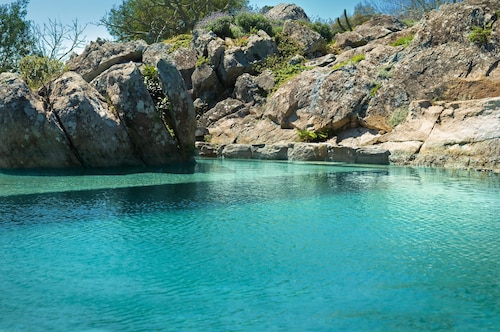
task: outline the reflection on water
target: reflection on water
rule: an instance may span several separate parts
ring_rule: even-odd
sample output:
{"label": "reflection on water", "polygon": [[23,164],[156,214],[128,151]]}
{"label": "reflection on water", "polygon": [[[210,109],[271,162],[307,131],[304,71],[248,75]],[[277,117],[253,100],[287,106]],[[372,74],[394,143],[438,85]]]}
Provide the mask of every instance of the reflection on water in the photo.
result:
{"label": "reflection on water", "polygon": [[500,325],[500,288],[497,280],[500,273],[500,246],[497,239],[500,229],[500,189],[498,176],[472,173],[451,174],[438,170],[268,162],[212,161],[198,162],[193,174],[155,172],[136,174],[69,176],[0,174],[0,330],[108,330],[143,331],[176,329],[187,330],[494,330]]}

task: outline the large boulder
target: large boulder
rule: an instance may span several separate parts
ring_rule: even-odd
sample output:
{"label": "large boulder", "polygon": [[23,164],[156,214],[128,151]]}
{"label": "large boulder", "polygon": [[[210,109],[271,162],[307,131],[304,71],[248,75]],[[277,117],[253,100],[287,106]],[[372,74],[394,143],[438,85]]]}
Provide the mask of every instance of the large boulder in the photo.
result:
{"label": "large boulder", "polygon": [[129,63],[114,66],[110,69],[102,74],[92,81],[93,85],[98,89],[101,94],[106,96],[119,117],[124,124],[128,135],[130,139],[136,155],[148,166],[153,166],[164,165],[177,161],[181,161],[181,155],[177,148],[177,143],[171,135],[159,115],[154,102],[144,83],[144,79],[137,65],[133,63]]}
{"label": "large boulder", "polygon": [[459,102],[445,103],[441,105],[443,109],[435,125],[422,146],[415,161],[417,163],[442,167],[467,167],[477,169],[495,169],[500,170],[500,97],[480,100]]}
{"label": "large boulder", "polygon": [[336,130],[343,128],[351,122],[363,108],[370,91],[371,80],[362,68],[352,64],[347,64],[346,66],[333,71],[329,69],[318,68],[304,72],[281,87],[275,92],[266,105],[265,116],[273,121],[284,129],[315,129],[330,128]]}
{"label": "large boulder", "polygon": [[160,43],[156,43],[147,46],[143,53],[142,62],[147,65],[156,66],[159,61],[162,60],[173,62],[180,73],[188,90],[192,88],[192,84],[191,77],[196,67],[197,57],[196,50],[192,48],[181,47],[172,51],[172,47],[170,44]]}
{"label": "large boulder", "polygon": [[131,61],[136,62],[141,62],[142,60],[143,53],[147,46],[145,42],[140,40],[126,43],[120,43],[110,42],[100,39],[89,44],[80,55],[72,58],[66,63],[69,70],[79,73],[88,83],[100,74],[114,65]]}
{"label": "large boulder", "polygon": [[302,23],[290,20],[286,20],[284,24],[283,29],[283,34],[296,41],[301,47],[303,52],[306,56],[315,57],[319,55],[324,55],[326,52],[326,40],[317,32],[308,27]]}
{"label": "large boulder", "polygon": [[191,78],[192,86],[192,95],[194,99],[199,98],[208,104],[212,104],[218,100],[224,90],[224,88],[218,77],[216,72],[211,65],[207,64],[203,64],[196,67],[193,73]]}
{"label": "large boulder", "polygon": [[217,68],[218,75],[221,79],[225,86],[234,86],[237,78],[244,73],[248,73],[252,71],[255,64],[264,60],[269,56],[278,52],[276,42],[263,31],[261,29],[257,34],[251,35],[248,39],[247,45],[242,47],[233,46],[226,49],[223,55],[222,61]]}
{"label": "large boulder", "polygon": [[307,15],[304,10],[300,7],[294,4],[289,4],[281,3],[268,10],[264,15],[272,20],[278,21],[293,20],[297,20],[310,21]]}
{"label": "large boulder", "polygon": [[366,22],[356,27],[353,31],[349,31],[342,33],[335,35],[336,47],[342,49],[354,48],[365,45],[369,42],[385,37],[392,33],[400,31],[407,27],[397,19],[391,16],[381,15],[382,16],[377,16]]}
{"label": "large boulder", "polygon": [[51,84],[49,97],[52,110],[57,117],[69,141],[79,160],[84,167],[93,168],[125,166],[143,166],[142,161],[136,157],[127,132],[118,115],[97,90],[87,83],[81,76],[74,72],[67,72]]}
{"label": "large boulder", "polygon": [[171,111],[168,115],[170,121],[169,126],[173,131],[181,151],[187,155],[192,152],[195,142],[196,120],[196,114],[191,95],[188,92],[181,76],[174,64],[164,60],[160,60],[157,64],[158,74],[161,81],[164,94],[167,96],[170,104]]}
{"label": "large boulder", "polygon": [[32,92],[26,84],[17,74],[4,73],[0,75],[0,156],[0,168],[12,169],[35,168],[56,168],[80,166],[80,162],[75,156],[57,118],[54,113],[44,111],[42,100]]}

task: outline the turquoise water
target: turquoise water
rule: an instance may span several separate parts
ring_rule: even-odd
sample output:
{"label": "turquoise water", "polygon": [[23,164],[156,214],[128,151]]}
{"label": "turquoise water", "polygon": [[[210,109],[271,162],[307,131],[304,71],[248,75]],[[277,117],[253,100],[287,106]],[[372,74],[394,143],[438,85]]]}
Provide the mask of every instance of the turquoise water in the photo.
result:
{"label": "turquoise water", "polygon": [[67,176],[0,174],[0,331],[160,331],[164,330],[221,331],[493,331],[500,327],[500,183],[499,176],[473,173],[453,173],[430,169],[218,160],[199,160],[194,174],[143,173],[139,174]]}

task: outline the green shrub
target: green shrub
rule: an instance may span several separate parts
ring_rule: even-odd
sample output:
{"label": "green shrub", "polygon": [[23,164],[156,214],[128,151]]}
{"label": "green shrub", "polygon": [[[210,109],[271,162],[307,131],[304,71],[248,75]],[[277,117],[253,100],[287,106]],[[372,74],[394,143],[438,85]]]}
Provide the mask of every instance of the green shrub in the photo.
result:
{"label": "green shrub", "polygon": [[268,35],[273,36],[273,28],[271,23],[269,19],[263,15],[254,13],[244,12],[237,15],[235,19],[236,24],[241,27],[244,32],[249,33],[261,30],[265,31]]}
{"label": "green shrub", "polygon": [[379,82],[375,82],[372,86],[370,90],[370,97],[374,97],[377,93],[378,91],[382,86],[383,85]]}
{"label": "green shrub", "polygon": [[483,28],[478,26],[474,27],[472,32],[469,35],[469,37],[470,41],[480,46],[486,45],[489,41],[490,36],[492,31],[491,25],[489,25],[485,28]]}
{"label": "green shrub", "polygon": [[26,56],[20,60],[18,65],[21,76],[26,82],[30,88],[37,89],[43,86],[53,79],[62,74],[66,69],[63,62],[55,59],[51,59],[47,57],[33,56]]}
{"label": "green shrub", "polygon": [[196,67],[199,67],[205,64],[209,64],[210,63],[210,59],[206,57],[204,57],[202,56],[197,59]]}
{"label": "green shrub", "polygon": [[389,121],[389,125],[393,128],[400,124],[401,123],[405,120],[409,112],[408,108],[398,108],[400,109],[396,109],[390,116]]}
{"label": "green shrub", "polygon": [[304,142],[324,142],[338,134],[337,133],[337,131],[332,128],[330,128],[324,127],[317,130],[300,129],[296,129],[297,134],[299,138],[299,141]]}
{"label": "green shrub", "polygon": [[312,23],[310,27],[315,31],[319,33],[327,42],[331,42],[333,40],[334,34],[333,30],[330,24],[324,23],[317,21],[313,23]]}
{"label": "green shrub", "polygon": [[413,35],[409,35],[409,36],[402,37],[398,39],[394,42],[389,45],[394,47],[401,46],[401,45],[405,47],[409,46],[412,41],[414,37]]}
{"label": "green shrub", "polygon": [[172,105],[168,97],[164,93],[162,88],[162,84],[159,77],[158,72],[155,66],[145,65],[142,69],[142,73],[144,78],[144,82],[148,91],[152,98],[155,104],[156,110],[160,118],[171,135],[171,136],[175,138],[175,134],[169,124],[169,118],[171,113],[173,112]]}
{"label": "green shrub", "polygon": [[207,23],[206,29],[215,33],[219,38],[233,37],[232,33],[231,26],[232,25],[234,20],[233,16],[227,15],[225,15],[217,18],[211,22]]}
{"label": "green shrub", "polygon": [[178,49],[183,48],[189,48],[193,37],[192,34],[181,34],[176,36],[175,36],[164,41],[165,44],[169,44],[170,46],[169,50],[167,52],[172,53]]}

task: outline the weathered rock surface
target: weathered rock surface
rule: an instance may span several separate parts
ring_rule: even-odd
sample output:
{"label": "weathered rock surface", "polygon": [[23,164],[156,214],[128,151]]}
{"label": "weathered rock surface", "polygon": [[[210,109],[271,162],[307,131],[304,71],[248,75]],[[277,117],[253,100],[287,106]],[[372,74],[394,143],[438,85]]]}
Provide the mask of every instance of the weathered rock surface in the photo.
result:
{"label": "weathered rock surface", "polygon": [[301,45],[303,53],[308,56],[323,55],[326,53],[326,42],[324,38],[317,32],[298,22],[290,20],[287,20],[284,24],[283,29],[283,33],[287,36],[297,41]]}
{"label": "weathered rock surface", "polygon": [[177,152],[177,143],[166,128],[166,125],[158,114],[155,104],[144,84],[144,79],[138,68],[137,64],[132,63],[128,63],[113,67],[96,78],[92,82],[97,89],[102,95],[107,96],[120,120],[125,126],[127,134],[131,142],[134,153],[146,166],[154,166],[165,165],[176,161],[180,161]]}
{"label": "weathered rock surface", "polygon": [[179,72],[175,66],[169,62],[161,59],[157,64],[159,78],[162,82],[163,93],[167,96],[170,103],[170,114],[168,114],[170,119],[170,127],[173,131],[181,149],[185,153],[191,150],[194,145],[195,140],[196,120],[196,115],[191,95],[187,91],[183,80]]}
{"label": "weathered rock surface", "polygon": [[253,65],[267,58],[269,55],[277,53],[277,43],[262,30],[256,35],[252,35],[248,39],[247,45],[242,47],[230,47],[224,51],[222,60],[220,64],[217,68],[218,75],[226,86],[234,86],[237,78],[244,73],[248,73],[252,71]]}
{"label": "weathered rock surface", "polygon": [[269,10],[265,14],[265,16],[272,20],[280,21],[291,20],[299,20],[310,21],[307,15],[302,8],[294,4],[290,4],[280,3]]}
{"label": "weathered rock surface", "polygon": [[[332,145],[358,150],[355,160],[363,161],[365,153],[373,160],[370,146],[390,151],[390,160],[394,163],[487,169],[499,169],[497,137],[493,133],[486,139],[463,131],[467,128],[491,132],[498,126],[500,107],[490,99],[500,97],[500,20],[495,20],[498,4],[492,0],[466,0],[460,3],[442,6],[440,10],[432,11],[417,24],[409,28],[394,18],[382,16],[356,27],[355,31],[336,35],[336,47],[343,49],[340,54],[310,60],[307,65],[315,68],[306,70],[277,89],[265,102],[245,107],[248,111],[245,117],[221,117],[208,126],[214,144],[266,144],[289,143],[299,140],[295,129],[330,132],[329,141]],[[470,34],[475,26],[492,28],[485,45],[470,42]],[[456,139],[449,142],[442,138],[444,133],[460,133],[467,138],[467,142]],[[254,77],[243,76],[249,91],[255,91]],[[402,37],[410,37],[408,45],[390,46]],[[405,113],[411,114],[398,126],[394,119]],[[243,101],[252,101],[239,90],[234,96]],[[316,158],[312,152],[296,152],[291,155],[302,153],[301,158]],[[378,155],[383,161],[387,157],[382,153]],[[459,108],[452,112],[449,105]],[[459,113],[469,114],[456,118]],[[432,104],[421,100],[433,100]],[[490,108],[481,111],[477,107]],[[294,27],[290,32],[300,30]],[[352,156],[344,158],[353,161]]]}
{"label": "weathered rock surface", "polygon": [[107,104],[105,99],[79,75],[73,72],[67,72],[52,83],[50,97],[51,109],[58,119],[78,159],[84,167],[92,168],[111,167],[118,165],[129,166],[140,166],[141,162],[135,155],[125,128],[115,111]]}
{"label": "weathered rock surface", "polygon": [[86,47],[82,54],[69,60],[67,65],[70,70],[79,73],[88,83],[100,74],[114,65],[131,61],[136,62],[141,62],[143,53],[147,45],[144,41],[137,41],[126,43],[114,43],[99,39],[95,42],[93,42]]}
{"label": "weathered rock surface", "polygon": [[42,100],[31,91],[24,81],[17,75],[8,73],[1,73],[0,79],[0,168],[13,169],[22,169],[42,167],[47,168],[58,168],[80,166],[79,162],[72,152],[70,146],[55,114],[44,112]]}
{"label": "weathered rock surface", "polygon": [[281,160],[298,161],[320,161],[350,163],[371,164],[389,164],[389,151],[378,147],[358,148],[345,147],[326,143],[317,144],[313,143],[295,143],[261,144],[231,144],[219,146],[208,144],[210,143],[197,142],[198,156],[213,158],[217,157],[231,159]]}
{"label": "weathered rock surface", "polygon": [[[100,41],[90,44],[82,55],[71,59],[69,65],[74,71],[67,72],[48,84],[48,88],[39,90],[39,95],[29,89],[25,83],[13,74],[1,74],[1,85],[0,119],[2,123],[0,154],[0,168],[14,169],[21,168],[58,168],[77,167],[90,168],[166,166],[176,163],[192,162],[196,123],[193,103],[178,69],[170,62],[169,54],[160,55],[162,47],[151,47],[147,59],[158,68],[159,89],[164,91],[148,91],[140,70],[145,44],[141,42],[121,44]],[[153,96],[167,101],[168,114],[161,115]]]}
{"label": "weathered rock surface", "polygon": [[352,31],[345,32],[336,36],[336,46],[342,49],[354,48],[366,45],[369,42],[374,40],[383,38],[395,32],[397,32],[407,28],[402,22],[393,17],[384,15],[376,17],[362,25],[358,26]]}
{"label": "weathered rock surface", "polygon": [[[121,44],[98,41],[89,45],[82,55],[72,58],[68,64],[71,71],[52,83],[50,93],[33,93],[14,76],[2,74],[0,121],[9,125],[0,134],[5,143],[0,148],[0,168],[43,167],[153,165],[188,160],[196,137],[214,144],[198,143],[200,154],[230,158],[337,161],[342,162],[406,164],[500,170],[499,150],[500,92],[500,24],[497,0],[465,0],[429,13],[413,27],[407,27],[396,19],[386,16],[376,17],[348,32],[336,35],[336,54],[326,54],[325,43],[321,36],[296,20],[307,19],[295,5],[278,5],[265,14],[275,20],[285,20],[283,31],[288,40],[295,40],[303,49],[295,56],[291,55],[284,63],[290,66],[306,64],[306,69],[277,88],[282,72],[261,71],[259,67],[269,56],[278,53],[276,41],[263,31],[249,36],[247,42],[219,38],[213,32],[194,30],[192,47],[171,52],[170,45],[138,42]],[[146,89],[142,75],[143,64],[157,67],[160,81],[154,94]],[[327,141],[313,144],[297,142],[299,132],[308,132]],[[477,26],[487,28],[485,43],[472,42],[469,35]],[[24,145],[14,146],[23,139],[28,143],[38,161],[23,154]],[[20,134],[26,126],[36,128],[21,138]],[[48,152],[48,146],[59,146],[57,152]],[[47,144],[36,141],[44,136]],[[397,46],[404,36],[407,42]]]}

